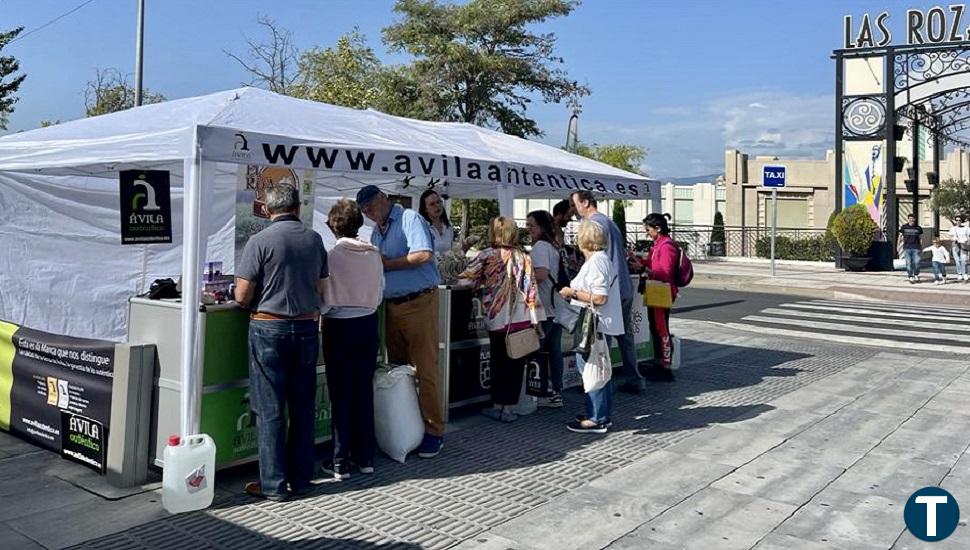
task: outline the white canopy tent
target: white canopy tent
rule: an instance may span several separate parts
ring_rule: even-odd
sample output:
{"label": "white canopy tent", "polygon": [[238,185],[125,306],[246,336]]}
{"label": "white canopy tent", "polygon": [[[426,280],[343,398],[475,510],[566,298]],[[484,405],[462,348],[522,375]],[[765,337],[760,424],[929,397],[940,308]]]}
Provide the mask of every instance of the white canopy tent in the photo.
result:
{"label": "white canopy tent", "polygon": [[[254,88],[244,88],[178,100],[0,137],[0,304],[0,319],[62,334],[119,340],[126,334],[127,297],[144,292],[155,278],[182,274],[184,296],[199,296],[203,260],[222,260],[231,273],[234,254],[235,193],[241,165],[278,166],[313,172],[317,196],[351,196],[364,184],[376,184],[391,193],[417,195],[433,182],[453,198],[498,198],[503,213],[511,214],[512,198],[562,198],[575,189],[587,189],[605,198],[648,199],[659,212],[660,183],[558,149],[464,123],[425,122],[291,98]],[[171,244],[121,246],[118,172],[129,169],[170,171],[174,238]],[[182,379],[192,391],[183,391],[182,433],[194,433],[198,426],[199,365],[196,309],[183,307]]]}

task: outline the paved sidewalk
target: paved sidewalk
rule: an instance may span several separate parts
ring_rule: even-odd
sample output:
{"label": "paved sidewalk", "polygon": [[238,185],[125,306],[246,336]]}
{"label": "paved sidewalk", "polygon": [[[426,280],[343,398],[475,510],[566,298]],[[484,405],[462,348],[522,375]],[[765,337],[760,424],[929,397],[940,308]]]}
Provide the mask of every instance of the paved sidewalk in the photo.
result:
{"label": "paved sidewalk", "polygon": [[904,272],[869,272],[853,273],[838,269],[830,264],[805,262],[779,262],[776,266],[776,276],[771,278],[769,262],[746,259],[728,259],[719,261],[705,260],[694,261],[695,276],[692,286],[703,288],[798,295],[832,299],[871,299],[913,303],[957,305],[970,306],[970,284],[955,281],[953,273],[950,273],[950,284],[937,286],[932,283],[932,273],[926,269],[921,275],[923,283],[916,285],[908,284]]}
{"label": "paved sidewalk", "polygon": [[[805,550],[970,549],[970,531],[967,521],[970,490],[970,366],[966,359],[915,359],[912,355],[882,353],[764,404],[764,410],[713,427],[597,479],[587,486],[457,547],[502,550],[582,549],[639,550],[712,549]],[[964,505],[960,527],[948,540],[932,544],[919,541],[905,531],[902,514],[906,500],[916,489],[939,484]]]}
{"label": "paved sidewalk", "polygon": [[[346,482],[320,481],[309,497],[286,503],[259,502],[239,494],[242,482],[255,476],[252,465],[219,474],[217,503],[208,511],[172,516],[162,510],[155,490],[111,501],[77,488],[71,479],[84,469],[10,438],[0,438],[0,547],[11,548],[321,548],[682,548],[831,548],[859,550],[920,547],[900,535],[902,502],[915,488],[941,483],[970,507],[970,459],[962,458],[970,439],[968,356],[931,359],[800,339],[788,340],[724,329],[708,322],[675,320],[675,331],[684,338],[685,365],[676,383],[652,385],[643,398],[617,394],[613,430],[605,436],[571,434],[563,423],[581,408],[581,393],[570,391],[563,410],[543,410],[505,426],[472,414],[454,423],[442,456],[428,462],[415,458],[402,465],[381,459],[376,476],[356,476]],[[965,526],[937,549],[970,547]]]}

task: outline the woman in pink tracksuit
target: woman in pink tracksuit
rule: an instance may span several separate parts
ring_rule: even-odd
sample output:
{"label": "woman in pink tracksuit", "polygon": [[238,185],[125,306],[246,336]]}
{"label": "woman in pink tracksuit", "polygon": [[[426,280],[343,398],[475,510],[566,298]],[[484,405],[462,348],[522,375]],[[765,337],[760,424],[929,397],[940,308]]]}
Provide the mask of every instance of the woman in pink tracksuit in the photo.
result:
{"label": "woman in pink tracksuit", "polygon": [[[653,243],[649,256],[645,262],[645,275],[650,279],[664,282],[670,285],[673,299],[676,299],[678,290],[675,280],[677,267],[680,259],[680,251],[670,236],[670,229],[665,214],[651,213],[643,221],[647,232]],[[647,307],[649,324],[654,353],[654,362],[643,374],[649,381],[670,381],[674,379],[671,368],[673,353],[673,342],[669,327],[670,309]]]}

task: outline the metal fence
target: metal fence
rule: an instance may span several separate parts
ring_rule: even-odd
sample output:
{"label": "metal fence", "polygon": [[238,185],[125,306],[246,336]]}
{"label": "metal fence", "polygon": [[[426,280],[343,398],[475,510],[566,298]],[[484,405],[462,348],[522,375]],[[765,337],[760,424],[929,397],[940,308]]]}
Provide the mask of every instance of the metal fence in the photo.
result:
{"label": "metal fence", "polygon": [[[702,225],[671,225],[671,237],[687,249],[688,255],[695,258],[727,256],[740,257],[768,257],[771,232],[770,227],[756,227],[728,226],[721,228]],[[779,257],[791,256],[787,259],[828,260],[827,254],[832,253],[824,243],[825,230],[812,228],[778,228],[776,232]],[[627,243],[635,248],[644,248],[647,237],[642,224],[627,224]]]}

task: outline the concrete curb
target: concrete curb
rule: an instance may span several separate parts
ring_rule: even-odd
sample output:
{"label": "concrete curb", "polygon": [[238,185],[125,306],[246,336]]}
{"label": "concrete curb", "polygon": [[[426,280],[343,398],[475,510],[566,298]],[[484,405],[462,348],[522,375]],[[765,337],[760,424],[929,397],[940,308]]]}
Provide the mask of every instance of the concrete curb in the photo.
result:
{"label": "concrete curb", "polygon": [[941,288],[934,287],[929,283],[923,283],[924,288],[918,290],[909,288],[832,286],[821,288],[800,286],[796,284],[786,285],[767,285],[759,282],[765,278],[740,275],[715,275],[698,273],[695,277],[691,287],[705,289],[797,296],[820,299],[873,300],[919,304],[970,307],[970,286],[960,285],[962,291],[965,287],[967,292],[948,292]]}

